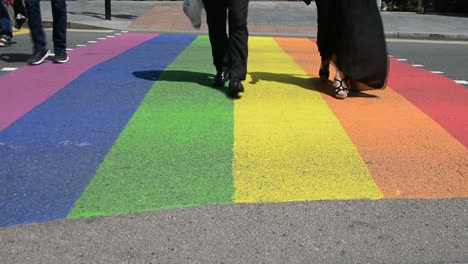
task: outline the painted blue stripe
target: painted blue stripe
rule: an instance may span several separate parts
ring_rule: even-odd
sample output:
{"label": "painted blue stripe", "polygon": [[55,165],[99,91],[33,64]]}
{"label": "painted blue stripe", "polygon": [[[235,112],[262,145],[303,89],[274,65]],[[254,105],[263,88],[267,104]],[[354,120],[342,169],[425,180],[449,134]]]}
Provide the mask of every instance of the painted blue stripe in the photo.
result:
{"label": "painted blue stripe", "polygon": [[195,39],[195,35],[173,35],[167,34],[154,38],[111,59],[94,67],[69,84],[60,91],[6,129],[0,132],[0,226],[7,226],[16,224],[49,221],[65,218],[75,202],[79,197],[119,135],[153,84],[157,76],[140,76],[134,73],[151,71],[160,74]]}

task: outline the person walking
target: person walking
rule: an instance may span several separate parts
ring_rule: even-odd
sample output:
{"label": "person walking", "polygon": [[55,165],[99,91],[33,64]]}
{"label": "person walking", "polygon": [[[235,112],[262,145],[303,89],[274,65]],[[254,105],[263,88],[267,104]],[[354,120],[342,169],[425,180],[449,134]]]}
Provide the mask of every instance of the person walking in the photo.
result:
{"label": "person walking", "polygon": [[[333,82],[335,98],[344,99],[348,96],[350,90],[365,90],[385,88],[388,71],[388,57],[382,20],[375,0],[315,0],[317,8],[318,20],[317,44],[322,61],[319,72],[321,81],[327,81],[329,77],[329,69],[330,61],[336,67],[336,73]],[[311,1],[303,0],[307,3]]]}
{"label": "person walking", "polygon": [[[25,0],[26,9],[28,14],[28,18],[31,38],[33,45],[33,53],[31,57],[28,61],[29,64],[34,65],[40,64],[49,56],[50,52],[49,48],[47,46],[46,35],[43,28],[40,6],[40,0]],[[69,59],[66,50],[67,17],[66,0],[50,0],[52,5],[53,27],[53,42],[54,54],[53,61],[57,63],[66,63]]]}
{"label": "person walking", "polygon": [[[229,96],[238,96],[238,94],[244,92],[244,88],[242,82],[246,78],[247,70],[248,46],[248,38],[249,34],[247,26],[247,21],[249,0],[203,0],[204,7],[206,12],[209,36],[212,51],[213,63],[216,69],[216,75],[213,81],[213,86],[218,87],[224,86],[226,81],[229,79],[229,83],[227,92]],[[226,27],[228,21],[228,32],[226,32]]]}
{"label": "person walking", "polygon": [[12,5],[13,4],[13,0],[0,0],[0,47],[6,47],[11,46],[11,41],[13,37],[13,24],[8,11],[8,5]]}

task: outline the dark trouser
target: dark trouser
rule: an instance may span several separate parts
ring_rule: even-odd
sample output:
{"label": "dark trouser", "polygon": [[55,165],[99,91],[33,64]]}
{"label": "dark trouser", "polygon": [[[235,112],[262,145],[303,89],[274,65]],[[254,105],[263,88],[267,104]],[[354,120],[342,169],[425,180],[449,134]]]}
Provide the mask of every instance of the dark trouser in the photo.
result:
{"label": "dark trouser", "polygon": [[[28,20],[33,46],[33,51],[39,51],[43,50],[47,48],[47,44],[46,37],[42,24],[42,20],[40,8],[40,0],[25,0],[25,3],[28,15]],[[53,34],[54,52],[65,52],[66,48],[66,39],[67,19],[66,0],[51,0],[53,20]]]}
{"label": "dark trouser", "polygon": [[[217,71],[228,70],[232,79],[236,79],[245,80],[247,69],[248,45],[248,37],[249,35],[247,25],[248,8],[249,0],[203,0],[207,17],[207,21],[209,32],[210,41],[212,49],[213,63]],[[229,26],[228,33],[226,31],[226,20]]]}
{"label": "dark trouser", "polygon": [[337,24],[338,16],[337,11],[336,0],[315,0],[317,8],[317,13],[318,17],[317,22],[318,26],[317,35],[317,43],[318,47],[322,60],[326,60],[331,58],[331,56],[335,53],[337,37]]}
{"label": "dark trouser", "polygon": [[9,40],[13,37],[12,32],[12,22],[9,15],[8,10],[7,3],[6,5],[6,0],[0,0],[0,36],[5,38]]}

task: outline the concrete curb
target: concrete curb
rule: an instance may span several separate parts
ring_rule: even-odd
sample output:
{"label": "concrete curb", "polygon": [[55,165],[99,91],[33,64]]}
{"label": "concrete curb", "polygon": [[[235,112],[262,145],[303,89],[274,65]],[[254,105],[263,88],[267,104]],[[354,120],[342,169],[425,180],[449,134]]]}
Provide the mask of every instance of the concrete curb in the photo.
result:
{"label": "concrete curb", "polygon": [[468,34],[448,33],[431,33],[411,32],[385,32],[385,34],[386,38],[399,39],[412,39],[433,40],[468,40]]}

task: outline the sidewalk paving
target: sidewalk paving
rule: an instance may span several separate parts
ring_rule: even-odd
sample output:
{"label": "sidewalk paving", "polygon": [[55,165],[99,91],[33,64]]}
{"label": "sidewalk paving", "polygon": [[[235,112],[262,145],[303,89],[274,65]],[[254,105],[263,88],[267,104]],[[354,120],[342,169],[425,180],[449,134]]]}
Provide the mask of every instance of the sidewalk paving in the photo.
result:
{"label": "sidewalk paving", "polygon": [[[67,2],[69,27],[79,29],[102,28],[120,30],[166,32],[170,32],[204,34],[208,32],[205,20],[200,30],[193,29],[183,13],[180,1],[111,1],[111,20],[105,20],[105,1],[93,1],[79,0]],[[307,6],[301,2],[262,2],[251,2],[249,9],[249,30],[251,35],[287,36],[302,37],[316,37],[316,8],[314,4]],[[468,17],[431,14],[419,14],[408,12],[384,12],[382,14],[386,36],[390,38],[441,39],[450,40],[468,40]],[[45,26],[51,26],[52,16],[50,2],[42,2],[41,7]]]}

